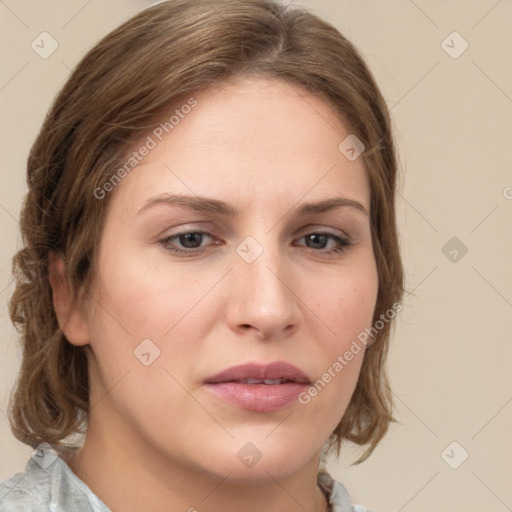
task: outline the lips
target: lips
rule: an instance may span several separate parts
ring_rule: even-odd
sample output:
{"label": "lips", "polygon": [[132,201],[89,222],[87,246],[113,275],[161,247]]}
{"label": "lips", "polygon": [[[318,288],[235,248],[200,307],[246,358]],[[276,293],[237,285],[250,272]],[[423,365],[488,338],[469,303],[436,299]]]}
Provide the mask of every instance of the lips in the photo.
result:
{"label": "lips", "polygon": [[276,411],[290,405],[297,400],[298,395],[306,389],[311,383],[310,378],[298,368],[288,363],[282,362],[277,362],[267,365],[252,363],[232,367],[206,379],[203,384],[215,397],[231,405],[245,410],[257,412],[269,412]]}
{"label": "lips", "polygon": [[213,384],[231,382],[241,382],[245,384],[266,384],[268,385],[279,384],[283,382],[294,382],[302,384],[310,384],[310,379],[306,374],[296,367],[286,362],[277,362],[266,365],[252,363],[231,367],[211,377],[205,379],[205,383],[209,383]]}

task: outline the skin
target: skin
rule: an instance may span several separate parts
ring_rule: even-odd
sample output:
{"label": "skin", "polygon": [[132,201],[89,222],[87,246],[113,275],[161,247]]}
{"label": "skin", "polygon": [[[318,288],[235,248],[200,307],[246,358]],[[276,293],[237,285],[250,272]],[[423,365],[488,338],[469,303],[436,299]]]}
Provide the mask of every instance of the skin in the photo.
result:
{"label": "skin", "polygon": [[[361,350],[306,406],[296,402],[278,411],[261,413],[243,410],[218,399],[202,385],[203,379],[241,362],[267,363],[280,360],[294,364],[316,380],[346,351],[359,333],[370,326],[378,292],[377,272],[372,245],[369,216],[354,206],[300,217],[289,214],[296,205],[341,196],[358,201],[370,212],[370,189],[362,157],[350,162],[337,148],[350,133],[329,104],[301,89],[281,81],[247,77],[195,94],[199,105],[175,127],[113,191],[101,237],[91,302],[83,309],[70,302],[63,275],[64,264],[58,255],[52,256],[54,303],[60,326],[71,344],[88,345],[91,388],[89,428],[84,447],[67,461],[72,469],[114,512],[182,510],[268,512],[325,510],[325,500],[315,482],[322,445],[342,418],[355,387],[365,351]],[[196,211],[177,205],[159,204],[137,214],[148,198],[164,193],[212,196],[242,210],[238,218]],[[165,245],[161,240],[176,233],[211,232],[195,241],[204,250],[189,257],[171,252],[170,247],[187,250],[183,237]],[[264,251],[254,262],[248,264],[235,250],[247,236],[252,236]],[[151,339],[161,354],[147,367],[133,353],[143,339]],[[305,235],[325,232],[350,239],[353,244],[341,252],[325,254],[338,245],[331,237],[316,245]],[[251,468],[241,463],[236,453],[249,441],[261,452],[261,459]]]}

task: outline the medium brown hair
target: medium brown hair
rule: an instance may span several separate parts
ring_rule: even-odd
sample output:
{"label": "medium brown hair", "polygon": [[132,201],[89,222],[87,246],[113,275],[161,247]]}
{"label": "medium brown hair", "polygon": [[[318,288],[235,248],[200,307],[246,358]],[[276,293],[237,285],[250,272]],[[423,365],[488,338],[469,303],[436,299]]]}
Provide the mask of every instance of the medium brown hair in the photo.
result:
{"label": "medium brown hair", "polygon": [[[70,344],[59,327],[53,306],[48,263],[50,251],[56,251],[65,258],[67,280],[74,299],[83,300],[93,277],[96,252],[110,194],[100,201],[94,194],[120,166],[127,152],[178,100],[230,78],[253,75],[286,81],[326,100],[365,146],[363,157],[371,189],[371,230],[379,284],[374,322],[403,298],[403,273],[395,217],[395,191],[398,167],[387,106],[366,64],[354,46],[331,25],[303,9],[286,7],[271,0],[170,0],[144,10],[107,35],[85,55],[55,99],[29,155],[27,171],[28,189],[21,212],[23,247],[12,259],[16,286],[9,303],[11,319],[20,332],[23,351],[20,373],[10,401],[11,430],[19,440],[34,447],[44,441],[62,449],[69,447],[68,436],[85,430],[89,405],[88,369],[85,348]],[[392,321],[388,321],[375,337],[372,347],[366,350],[358,382],[345,414],[331,436],[330,447],[339,447],[345,439],[368,448],[358,462],[367,458],[384,435],[393,419],[391,394],[385,367]]]}

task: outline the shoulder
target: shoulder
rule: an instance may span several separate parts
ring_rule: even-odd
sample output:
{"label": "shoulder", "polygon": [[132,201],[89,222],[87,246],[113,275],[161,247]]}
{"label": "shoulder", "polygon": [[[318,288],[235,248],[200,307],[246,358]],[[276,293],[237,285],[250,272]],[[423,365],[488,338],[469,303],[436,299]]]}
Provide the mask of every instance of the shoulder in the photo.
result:
{"label": "shoulder", "polygon": [[48,510],[50,490],[49,479],[46,471],[39,471],[31,467],[31,461],[26,464],[25,472],[19,472],[12,476],[10,479],[0,482],[0,512],[20,512],[28,510],[36,512]]}
{"label": "shoulder", "polygon": [[103,502],[74,474],[66,463],[54,450],[43,447],[35,451],[33,456],[29,459],[24,472],[17,473],[7,480],[0,482],[0,512],[46,512],[50,510],[72,512],[111,512]]}
{"label": "shoulder", "polygon": [[353,505],[353,512],[374,512],[369,509],[360,505]]}
{"label": "shoulder", "polygon": [[324,471],[318,474],[318,483],[328,497],[332,508],[332,512],[374,512],[366,508],[361,505],[353,504],[346,488],[341,482],[334,480],[328,472]]}

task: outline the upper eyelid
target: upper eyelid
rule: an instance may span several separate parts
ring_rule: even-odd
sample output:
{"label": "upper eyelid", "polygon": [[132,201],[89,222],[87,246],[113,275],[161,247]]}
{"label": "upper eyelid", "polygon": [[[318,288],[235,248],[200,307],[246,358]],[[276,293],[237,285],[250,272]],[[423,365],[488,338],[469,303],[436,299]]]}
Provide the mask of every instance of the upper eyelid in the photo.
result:
{"label": "upper eyelid", "polygon": [[[329,231],[335,228],[315,227],[302,228],[298,233],[301,233],[301,237],[310,234],[318,234],[320,233],[335,236],[350,238],[350,236],[343,230],[338,230],[341,232],[335,232]],[[164,238],[170,238],[182,235],[193,233],[203,234],[215,238],[215,234],[214,230],[209,230],[198,228],[187,228],[171,234],[164,236]]]}
{"label": "upper eyelid", "polygon": [[[191,222],[190,225],[186,224],[178,227],[179,231],[168,236],[191,233],[203,233],[214,236],[215,232],[220,231],[215,228],[201,227],[200,224],[213,224],[210,222],[206,222],[200,221],[196,223]],[[307,232],[317,232],[324,231],[329,232],[333,229],[333,234],[337,235],[340,233],[347,237],[351,236],[344,229],[337,227],[330,227],[320,224],[310,223],[308,225],[293,231],[300,233],[301,232],[309,233]],[[234,233],[234,229],[227,229],[230,234]]]}

